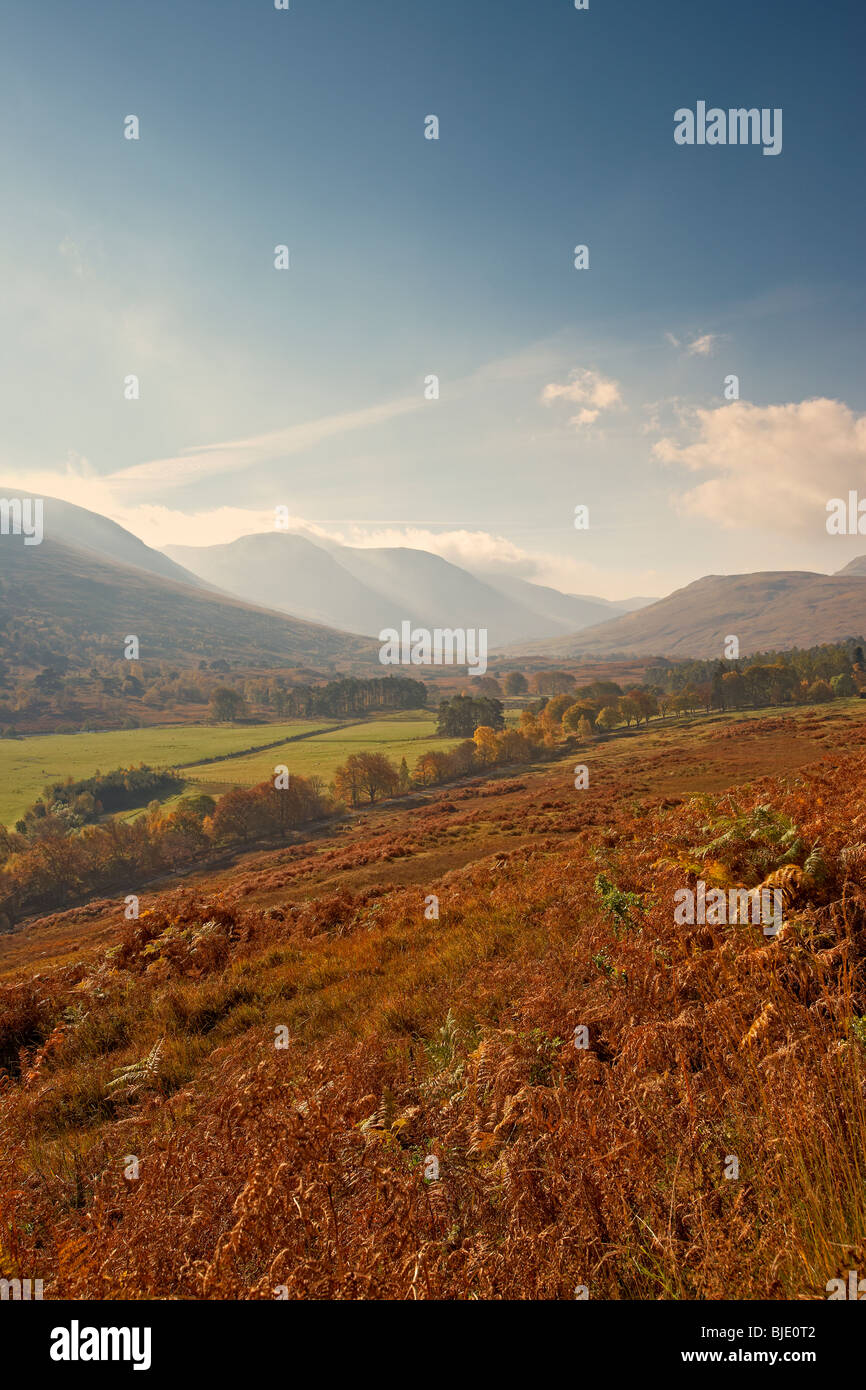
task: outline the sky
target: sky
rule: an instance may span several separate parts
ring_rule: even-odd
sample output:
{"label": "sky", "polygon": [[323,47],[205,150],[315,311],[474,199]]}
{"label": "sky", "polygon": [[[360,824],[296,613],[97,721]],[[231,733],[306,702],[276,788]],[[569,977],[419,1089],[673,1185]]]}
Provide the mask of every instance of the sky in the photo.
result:
{"label": "sky", "polygon": [[[291,0],[287,11],[265,0],[148,0],[146,7],[109,0],[35,0],[6,10],[0,46],[0,421],[0,484],[64,498],[111,516],[153,546],[211,544],[273,527],[276,507],[287,507],[293,528],[352,544],[419,545],[481,572],[498,570],[604,598],[664,594],[703,575],[770,569],[836,570],[866,549],[866,537],[827,535],[826,501],[866,484],[863,61],[866,9],[860,2],[593,0],[580,12],[570,0]],[[674,112],[698,105],[782,109],[782,151],[766,156],[759,145],[677,145]],[[274,268],[278,245],[289,246],[289,270]],[[127,116],[138,116],[139,140],[123,137]],[[589,267],[575,269],[575,246],[589,247]],[[138,376],[140,399],[124,399],[128,376]],[[589,528],[575,529],[575,506],[588,507]],[[729,376],[739,378],[739,400],[724,396]],[[434,114],[440,138],[424,138]]]}

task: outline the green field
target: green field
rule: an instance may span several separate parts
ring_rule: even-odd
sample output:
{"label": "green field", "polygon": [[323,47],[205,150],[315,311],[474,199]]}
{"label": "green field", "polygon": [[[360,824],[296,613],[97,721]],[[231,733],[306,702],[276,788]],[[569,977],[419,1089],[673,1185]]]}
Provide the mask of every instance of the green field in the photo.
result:
{"label": "green field", "polygon": [[314,721],[297,720],[253,725],[227,726],[184,725],[88,733],[42,735],[13,740],[0,740],[0,824],[12,824],[42,793],[46,785],[71,777],[77,779],[122,767],[144,763],[156,767],[191,763],[212,756],[217,756],[330,727],[337,721],[321,719]]}
{"label": "green field", "polygon": [[435,737],[436,718],[425,711],[403,712],[342,729],[337,729],[277,750],[270,750],[217,764],[190,768],[186,774],[196,788],[203,791],[218,792],[232,785],[252,785],[273,777],[275,764],[283,763],[291,773],[302,776],[319,775],[326,783],[332,780],[335,770],[353,752],[382,752],[398,765],[404,756],[411,772],[418,757],[429,750],[448,751],[461,740]]}

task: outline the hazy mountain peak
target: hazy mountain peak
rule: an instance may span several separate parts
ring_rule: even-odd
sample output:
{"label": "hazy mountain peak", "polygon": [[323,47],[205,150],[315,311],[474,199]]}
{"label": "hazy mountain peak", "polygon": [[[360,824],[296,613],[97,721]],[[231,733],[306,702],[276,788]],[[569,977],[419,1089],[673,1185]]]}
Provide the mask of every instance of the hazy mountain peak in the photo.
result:
{"label": "hazy mountain peak", "polygon": [[382,547],[345,546],[333,541],[320,545],[300,534],[273,532],[215,547],[166,547],[168,555],[209,583],[246,599],[356,633],[374,634],[407,620],[425,627],[487,628],[491,647],[517,641],[557,637],[624,611],[606,601],[576,597],[517,577],[477,574],[434,553],[406,546]]}

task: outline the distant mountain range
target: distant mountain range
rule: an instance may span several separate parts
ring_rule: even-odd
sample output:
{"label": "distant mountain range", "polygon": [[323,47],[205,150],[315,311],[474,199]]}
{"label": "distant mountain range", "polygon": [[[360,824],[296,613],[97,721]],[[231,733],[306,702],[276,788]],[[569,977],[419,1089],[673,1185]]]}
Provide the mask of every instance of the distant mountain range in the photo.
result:
{"label": "distant mountain range", "polygon": [[166,546],[166,554],[204,582],[253,602],[286,611],[314,622],[374,636],[387,627],[399,627],[404,619],[423,627],[487,628],[489,646],[564,636],[653,600],[633,599],[620,604],[594,597],[570,595],[511,576],[478,575],[428,552],[409,548],[357,548],[326,541],[313,541],[299,534],[274,531],[240,538],[228,544],[203,547]]}
{"label": "distant mountain range", "polygon": [[[798,570],[704,577],[659,600],[637,598],[617,603],[591,596],[566,594],[513,576],[477,574],[428,552],[407,548],[358,548],[280,531],[245,537],[225,545],[153,549],[115,523],[91,511],[60,500],[44,498],[44,543],[26,547],[21,536],[0,536],[0,654],[17,666],[37,666],[59,650],[82,659],[89,652],[120,651],[123,637],[134,632],[151,655],[189,665],[196,660],[222,658],[259,666],[275,663],[328,671],[376,663],[378,631],[408,620],[420,627],[488,628],[490,647],[515,660],[556,661],[587,654],[711,658],[722,654],[727,636],[738,636],[741,653],[809,646],[863,634],[866,629],[866,555],[855,559],[833,576]],[[0,498],[23,498],[24,494],[0,487]]]}
{"label": "distant mountain range", "polygon": [[866,556],[853,561],[834,576],[798,571],[763,572],[724,576],[707,576],[634,613],[622,616],[552,642],[525,644],[508,652],[516,657],[544,654],[559,659],[590,653],[601,656],[616,653],[709,659],[723,654],[725,638],[734,634],[739,640],[741,654],[812,646],[866,633]]}

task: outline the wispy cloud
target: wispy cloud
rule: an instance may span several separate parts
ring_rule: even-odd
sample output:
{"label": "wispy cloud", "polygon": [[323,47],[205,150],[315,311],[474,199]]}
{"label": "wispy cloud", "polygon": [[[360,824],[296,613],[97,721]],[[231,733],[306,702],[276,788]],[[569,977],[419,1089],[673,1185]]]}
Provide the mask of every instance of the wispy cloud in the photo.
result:
{"label": "wispy cloud", "polygon": [[707,333],[694,337],[688,342],[667,330],[665,337],[672,347],[678,350],[683,349],[687,356],[707,356],[711,355],[720,339],[720,334]]}
{"label": "wispy cloud", "polygon": [[689,343],[687,349],[688,356],[709,356],[713,351],[715,345],[718,340],[717,335],[707,333],[696,338]]}
{"label": "wispy cloud", "polygon": [[321,418],[254,436],[189,448],[176,455],[137,464],[113,474],[107,480],[122,489],[181,487],[219,474],[241,471],[256,465],[308,450],[329,439],[386,422],[420,408],[425,404],[420,392],[417,397],[405,398],[358,410]]}

